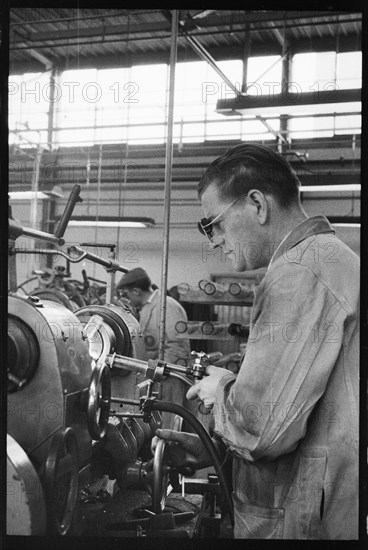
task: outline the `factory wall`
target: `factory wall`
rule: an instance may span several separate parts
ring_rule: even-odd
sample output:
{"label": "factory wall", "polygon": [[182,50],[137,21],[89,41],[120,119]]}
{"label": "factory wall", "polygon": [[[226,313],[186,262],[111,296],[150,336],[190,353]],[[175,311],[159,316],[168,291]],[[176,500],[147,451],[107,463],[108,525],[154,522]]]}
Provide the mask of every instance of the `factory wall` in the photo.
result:
{"label": "factory wall", "polygon": [[[117,244],[117,257],[120,263],[128,269],[143,267],[150,273],[153,282],[160,286],[163,243],[163,191],[150,192],[136,191],[130,191],[125,196],[123,206],[120,210],[120,215],[147,217],[155,218],[156,226],[146,228],[120,228],[68,227],[64,236],[66,243],[62,250],[73,244],[92,243]],[[194,186],[189,193],[174,187],[172,195],[169,259],[168,272],[168,288],[183,282],[196,285],[200,279],[209,278],[213,274],[232,271],[231,258],[225,258],[220,250],[210,251],[207,240],[198,233],[197,220],[204,216],[196,195]],[[337,197],[331,193],[319,193],[315,192],[303,200],[303,205],[308,215],[323,214],[327,216],[360,216],[360,193],[342,193]],[[31,275],[33,269],[45,265],[45,256],[32,256],[20,254],[17,259],[18,283],[22,282]],[[99,202],[99,215],[117,215],[119,211],[119,189],[105,189]],[[81,280],[81,271],[84,267],[89,275],[102,280],[106,280],[106,273],[103,267],[87,261],[71,265],[72,277]],[[360,229],[356,227],[337,227],[336,234],[359,255],[360,251]],[[11,201],[14,218],[18,219],[25,227],[30,225],[30,201]],[[74,215],[86,215],[87,211],[92,215],[96,215],[95,207],[96,201],[90,189],[90,203],[86,189],[82,187],[83,203],[76,206]],[[71,186],[64,186],[63,191],[66,199],[57,199],[56,214],[62,214]],[[22,236],[17,241],[17,247],[34,247],[34,242]],[[108,248],[96,247],[87,248],[91,252],[108,258]],[[42,201],[38,201],[38,229],[41,229]],[[65,259],[56,256],[54,265],[65,265]],[[122,276],[117,273],[117,280]]]}

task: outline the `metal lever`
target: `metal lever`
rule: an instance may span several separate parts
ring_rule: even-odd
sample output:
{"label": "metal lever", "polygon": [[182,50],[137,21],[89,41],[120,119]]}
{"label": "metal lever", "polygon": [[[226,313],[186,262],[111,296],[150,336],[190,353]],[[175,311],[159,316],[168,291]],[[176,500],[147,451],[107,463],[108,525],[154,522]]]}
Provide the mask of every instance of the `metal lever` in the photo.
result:
{"label": "metal lever", "polygon": [[9,218],[9,238],[14,239],[22,235],[60,245],[61,246],[65,244],[65,240],[62,238],[75,206],[76,202],[83,202],[79,195],[81,189],[81,185],[75,185],[70,195],[65,209],[63,213],[58,226],[54,234],[48,233],[31,228],[23,227],[19,221]]}
{"label": "metal lever", "polygon": [[[118,262],[113,259],[106,260],[75,245],[70,247],[71,253],[76,253],[84,258],[92,261],[105,267],[109,271],[117,271],[127,273],[129,270],[121,266]],[[80,261],[81,257],[79,259],[73,261]]]}
{"label": "metal lever", "polygon": [[75,184],[70,194],[64,211],[62,215],[57,228],[55,232],[55,237],[59,238],[63,237],[65,230],[73,212],[75,206],[77,202],[83,202],[81,197],[79,196],[81,189],[81,185]]}

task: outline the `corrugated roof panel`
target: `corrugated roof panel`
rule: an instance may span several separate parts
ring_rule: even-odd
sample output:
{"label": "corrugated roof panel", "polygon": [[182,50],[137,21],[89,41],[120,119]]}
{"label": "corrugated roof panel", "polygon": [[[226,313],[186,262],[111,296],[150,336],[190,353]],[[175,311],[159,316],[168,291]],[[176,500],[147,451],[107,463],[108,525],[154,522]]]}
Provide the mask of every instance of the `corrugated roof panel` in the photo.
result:
{"label": "corrugated roof panel", "polygon": [[[12,8],[10,12],[11,62],[31,61],[30,47],[51,58],[65,62],[74,58],[86,58],[90,55],[111,56],[121,53],[122,44],[129,40],[129,53],[169,52],[170,46],[170,24],[162,10],[137,10],[54,8]],[[355,36],[358,45],[361,31],[361,14],[354,12],[302,12],[282,11],[206,10],[205,16],[201,18],[201,10],[181,10],[181,16],[191,35],[197,37],[204,48],[238,47],[243,44],[246,22],[250,24],[251,44],[280,44],[274,29],[287,36],[289,40],[297,41],[310,40],[313,48],[313,39],[331,39],[339,33],[343,37]],[[79,36],[79,31],[91,30],[90,36]],[[48,39],[37,40],[37,35],[43,35],[48,32]],[[137,25],[143,25],[147,32],[137,32]],[[72,36],[63,37],[63,32],[75,31]],[[115,26],[120,26],[119,32],[112,34]],[[121,26],[126,26],[126,31],[123,38]],[[185,44],[184,39],[180,37],[179,44]],[[158,23],[161,29],[156,31]]]}

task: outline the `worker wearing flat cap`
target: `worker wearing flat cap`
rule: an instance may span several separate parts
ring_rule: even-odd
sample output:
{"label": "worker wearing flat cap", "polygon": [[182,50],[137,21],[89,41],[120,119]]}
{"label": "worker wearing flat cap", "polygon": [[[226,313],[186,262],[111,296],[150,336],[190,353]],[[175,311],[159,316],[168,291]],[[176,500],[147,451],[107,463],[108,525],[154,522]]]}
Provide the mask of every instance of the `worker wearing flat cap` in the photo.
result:
{"label": "worker wearing flat cap", "polygon": [[[116,288],[130,303],[135,309],[140,324],[148,359],[157,359],[159,348],[160,316],[160,289],[153,289],[150,277],[144,269],[137,267],[123,275]],[[187,321],[187,315],[182,306],[173,297],[167,296],[166,301],[166,326],[164,350],[164,360],[169,363],[177,363],[179,359],[187,359],[190,355],[189,339],[178,339],[175,326],[178,321]],[[180,381],[168,378],[162,386],[162,399],[173,402],[184,404],[186,389]]]}

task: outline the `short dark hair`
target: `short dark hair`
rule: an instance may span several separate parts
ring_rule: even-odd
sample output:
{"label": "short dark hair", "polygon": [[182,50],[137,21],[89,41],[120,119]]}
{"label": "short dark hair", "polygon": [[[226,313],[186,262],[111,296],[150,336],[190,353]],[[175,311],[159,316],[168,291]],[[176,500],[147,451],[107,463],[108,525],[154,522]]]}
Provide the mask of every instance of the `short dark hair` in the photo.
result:
{"label": "short dark hair", "polygon": [[240,144],[230,149],[224,154],[211,163],[202,177],[198,185],[198,196],[202,195],[209,185],[216,185],[220,199],[234,199],[246,193],[254,187],[267,194],[274,196],[280,206],[287,207],[299,202],[299,195],[300,182],[295,172],[285,158],[268,147],[258,144]]}

